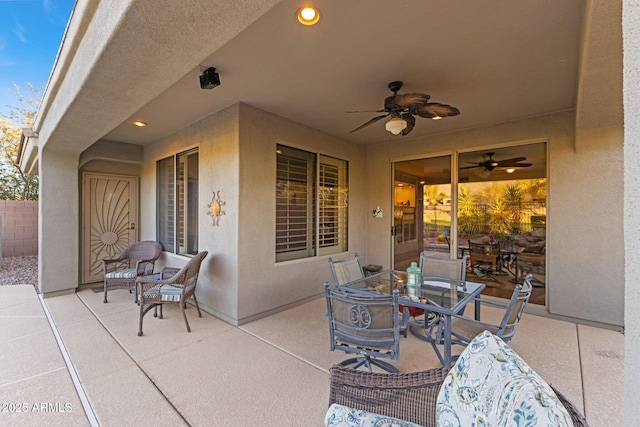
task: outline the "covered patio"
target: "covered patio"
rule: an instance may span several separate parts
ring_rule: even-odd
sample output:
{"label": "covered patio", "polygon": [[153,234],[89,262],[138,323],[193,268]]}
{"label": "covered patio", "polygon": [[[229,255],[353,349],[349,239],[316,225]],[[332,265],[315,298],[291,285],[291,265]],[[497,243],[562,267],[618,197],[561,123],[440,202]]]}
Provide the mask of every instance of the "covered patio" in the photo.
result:
{"label": "covered patio", "polygon": [[[347,357],[343,352],[330,353],[325,302],[322,298],[236,328],[206,313],[198,319],[193,308],[188,309],[192,332],[186,333],[178,307],[167,307],[164,320],[148,318],[143,337],[136,336],[138,308],[125,290],[111,292],[109,305],[102,302],[102,293],[87,289],[75,293],[41,300],[31,285],[0,286],[0,342],[4,349],[0,358],[0,396],[2,401],[27,404],[25,412],[0,413],[1,424],[38,425],[48,424],[72,426],[99,425],[241,425],[285,426],[321,425],[327,407],[329,388],[328,368]],[[509,343],[534,370],[573,401],[592,427],[622,425],[623,403],[623,335],[618,332],[525,314],[515,338]],[[410,335],[401,341],[400,372],[412,372],[438,367],[438,361],[429,345]],[[61,339],[64,350],[59,350],[55,335]],[[482,314],[490,319],[494,313],[488,310]],[[63,355],[67,355],[71,370],[66,365]],[[52,326],[47,322],[47,310],[52,320]]]}

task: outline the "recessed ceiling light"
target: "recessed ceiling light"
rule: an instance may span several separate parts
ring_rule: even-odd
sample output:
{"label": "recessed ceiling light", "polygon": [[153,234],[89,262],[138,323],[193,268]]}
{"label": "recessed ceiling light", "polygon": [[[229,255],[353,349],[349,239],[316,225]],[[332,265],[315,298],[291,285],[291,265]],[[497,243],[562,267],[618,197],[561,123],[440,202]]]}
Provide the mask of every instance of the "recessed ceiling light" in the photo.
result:
{"label": "recessed ceiling light", "polygon": [[148,125],[144,122],[139,120],[136,120],[131,123],[139,127],[144,127]]}
{"label": "recessed ceiling light", "polygon": [[317,23],[320,18],[320,14],[318,9],[310,6],[306,6],[298,10],[297,15],[299,22],[305,25],[313,25]]}

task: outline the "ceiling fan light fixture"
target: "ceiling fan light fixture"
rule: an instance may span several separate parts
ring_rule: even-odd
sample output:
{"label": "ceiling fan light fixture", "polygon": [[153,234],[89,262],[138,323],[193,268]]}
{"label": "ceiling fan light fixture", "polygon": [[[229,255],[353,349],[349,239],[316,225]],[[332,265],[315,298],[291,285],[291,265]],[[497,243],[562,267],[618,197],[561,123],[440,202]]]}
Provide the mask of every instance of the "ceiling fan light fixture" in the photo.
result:
{"label": "ceiling fan light fixture", "polygon": [[443,118],[440,116],[436,116],[432,117],[432,120],[440,120]]}
{"label": "ceiling fan light fixture", "polygon": [[385,123],[385,129],[394,135],[399,135],[407,126],[407,122],[403,119],[398,117],[394,117]]}
{"label": "ceiling fan light fixture", "polygon": [[302,8],[297,11],[297,18],[300,23],[304,25],[313,25],[317,23],[320,18],[320,14],[318,9],[311,6],[307,6]]}
{"label": "ceiling fan light fixture", "polygon": [[489,177],[491,173],[492,172],[486,169],[484,169],[477,173],[477,176],[480,176],[478,177],[485,179]]}
{"label": "ceiling fan light fixture", "polygon": [[515,170],[515,168],[507,168],[506,170],[507,174],[508,172],[509,174],[514,172]]}

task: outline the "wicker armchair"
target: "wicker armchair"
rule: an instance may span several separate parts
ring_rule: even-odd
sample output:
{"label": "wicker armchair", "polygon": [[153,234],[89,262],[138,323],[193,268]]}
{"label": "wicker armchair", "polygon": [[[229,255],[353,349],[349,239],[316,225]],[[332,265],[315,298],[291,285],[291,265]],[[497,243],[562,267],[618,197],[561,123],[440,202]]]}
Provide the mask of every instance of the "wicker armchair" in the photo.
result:
{"label": "wicker armchair", "polygon": [[137,296],[136,277],[153,273],[155,262],[160,256],[162,249],[161,244],[155,241],[139,241],[129,246],[115,259],[105,259],[101,260],[103,265],[104,289],[104,303],[108,303],[107,296],[108,290],[113,289],[129,289],[130,294],[135,287],[135,302],[138,302]]}
{"label": "wicker armchair", "polygon": [[208,251],[202,251],[189,260],[181,269],[169,267],[164,267],[162,271],[160,280],[142,276],[137,279],[140,303],[139,326],[138,336],[143,336],[143,319],[147,312],[154,308],[154,317],[158,317],[158,307],[159,309],[159,318],[163,319],[162,306],[165,304],[176,303],[180,305],[187,332],[191,331],[185,312],[187,301],[191,298],[193,298],[199,317],[202,317],[196,297],[195,293],[199,271],[202,261],[207,255]]}
{"label": "wicker armchair", "polygon": [[[440,388],[448,372],[449,368],[439,368],[420,372],[408,373],[374,373],[351,369],[336,365],[331,368],[329,406],[334,403],[408,421],[427,427],[436,426],[436,402]],[[560,401],[569,413],[575,427],[588,427],[587,421],[576,407],[557,390],[553,389]]]}

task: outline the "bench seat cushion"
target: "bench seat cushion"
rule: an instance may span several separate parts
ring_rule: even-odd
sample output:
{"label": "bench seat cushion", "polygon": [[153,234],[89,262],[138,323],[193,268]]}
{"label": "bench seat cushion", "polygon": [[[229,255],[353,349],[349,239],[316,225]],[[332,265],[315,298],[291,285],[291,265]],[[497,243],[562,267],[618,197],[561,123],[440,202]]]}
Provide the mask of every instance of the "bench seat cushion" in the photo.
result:
{"label": "bench seat cushion", "polygon": [[325,416],[325,426],[328,427],[421,427],[418,425],[410,422],[404,421],[394,418],[376,414],[369,412],[352,408],[334,403],[330,407]]}

